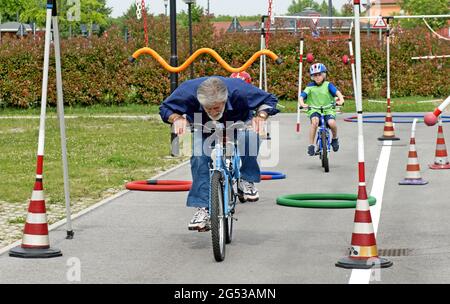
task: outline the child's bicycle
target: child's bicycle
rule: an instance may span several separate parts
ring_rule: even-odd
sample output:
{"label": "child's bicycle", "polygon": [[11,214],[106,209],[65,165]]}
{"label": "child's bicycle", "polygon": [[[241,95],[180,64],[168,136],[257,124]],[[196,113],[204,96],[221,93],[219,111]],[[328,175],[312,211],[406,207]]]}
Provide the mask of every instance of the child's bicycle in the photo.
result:
{"label": "child's bicycle", "polygon": [[324,111],[330,108],[336,108],[336,101],[328,105],[319,107],[308,105],[308,108],[319,110],[320,118],[319,128],[318,129],[316,139],[316,145],[317,151],[316,149],[315,155],[319,155],[323,167],[325,172],[329,172],[329,154],[331,150],[331,142],[332,138],[330,133],[330,129],[325,122],[324,115]]}
{"label": "child's bicycle", "polygon": [[237,183],[240,177],[240,158],[237,146],[237,141],[230,140],[226,135],[232,133],[234,138],[236,131],[243,131],[246,127],[243,122],[237,122],[226,128],[222,123],[217,123],[212,127],[208,127],[204,125],[195,123],[192,125],[194,130],[203,130],[203,132],[212,133],[215,145],[211,153],[210,178],[210,192],[209,209],[211,225],[211,232],[214,257],[217,262],[222,262],[225,258],[225,252],[226,244],[231,243],[233,234],[233,220],[238,220],[234,216],[237,197]]}

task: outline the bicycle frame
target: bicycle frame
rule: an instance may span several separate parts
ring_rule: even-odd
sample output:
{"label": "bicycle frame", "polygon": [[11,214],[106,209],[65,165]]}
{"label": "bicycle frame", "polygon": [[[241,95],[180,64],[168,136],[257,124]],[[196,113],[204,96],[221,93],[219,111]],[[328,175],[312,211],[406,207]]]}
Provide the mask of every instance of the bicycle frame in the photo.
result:
{"label": "bicycle frame", "polygon": [[320,110],[320,122],[319,127],[317,133],[316,145],[317,145],[319,149],[318,153],[322,153],[322,152],[324,148],[324,143],[322,142],[321,135],[324,131],[327,139],[326,148],[329,153],[331,150],[331,143],[330,128],[326,125],[324,117],[324,110],[330,107],[335,107],[335,103],[326,106],[317,107],[311,106],[312,109],[315,109]]}
{"label": "bicycle frame", "polygon": [[317,137],[316,141],[317,145],[319,148],[319,152],[323,151],[324,147],[324,143],[322,142],[321,135],[324,132],[326,132],[326,137],[327,139],[326,148],[329,153],[331,150],[331,143],[330,128],[326,126],[326,125],[323,113],[319,113],[321,114],[320,119],[320,125],[317,132]]}
{"label": "bicycle frame", "polygon": [[[240,158],[239,153],[237,147],[237,142],[223,142],[216,143],[214,148],[211,153],[212,163],[212,167],[210,170],[210,181],[215,171],[219,171],[223,177],[223,183],[224,187],[223,191],[224,207],[224,214],[228,217],[231,211],[230,208],[231,204],[230,204],[228,195],[226,195],[230,190],[235,191],[229,187],[233,187],[234,182],[239,180],[240,176]],[[231,156],[226,156],[226,148],[223,147],[231,148],[231,146],[233,150]],[[209,207],[211,210],[211,201],[209,201]],[[233,204],[236,202],[232,202]]]}

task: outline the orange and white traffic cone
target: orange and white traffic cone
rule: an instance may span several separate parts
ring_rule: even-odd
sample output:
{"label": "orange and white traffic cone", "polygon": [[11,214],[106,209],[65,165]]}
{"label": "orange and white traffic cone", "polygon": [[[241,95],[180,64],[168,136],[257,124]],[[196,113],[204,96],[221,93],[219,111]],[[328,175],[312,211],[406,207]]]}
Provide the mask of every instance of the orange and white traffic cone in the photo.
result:
{"label": "orange and white traffic cone", "polygon": [[448,155],[446,147],[442,124],[442,120],[440,119],[439,121],[437,138],[436,145],[435,159],[434,164],[430,164],[429,167],[432,169],[450,169],[450,164],[448,159]]}
{"label": "orange and white traffic cone", "polygon": [[336,264],[337,267],[349,269],[368,269],[376,267],[381,268],[386,268],[392,266],[392,262],[384,258],[379,257],[377,248],[375,235],[373,227],[368,198],[365,185],[360,184],[359,188],[354,221],[354,228],[352,236],[350,253],[348,257],[341,258]]}
{"label": "orange and white traffic cone", "polygon": [[[22,239],[22,244],[10,250],[9,255],[13,257],[30,258],[47,258],[61,256],[62,254],[60,250],[51,248],[49,244],[48,227],[44,194],[42,181],[42,177],[36,179],[30,202]],[[38,170],[42,165],[42,161],[39,161],[42,157],[38,155]]]}
{"label": "orange and white traffic cone", "polygon": [[424,185],[429,182],[422,179],[420,173],[420,165],[418,161],[418,157],[417,152],[415,146],[415,131],[416,127],[417,119],[414,119],[412,126],[412,130],[410,142],[410,146],[408,156],[407,171],[406,176],[403,180],[399,182],[399,185]]}
{"label": "orange and white traffic cone", "polygon": [[388,98],[387,107],[387,112],[385,117],[385,121],[383,134],[382,136],[377,139],[381,141],[386,140],[399,140],[399,138],[395,136],[395,132],[393,122],[391,111],[390,101]]}

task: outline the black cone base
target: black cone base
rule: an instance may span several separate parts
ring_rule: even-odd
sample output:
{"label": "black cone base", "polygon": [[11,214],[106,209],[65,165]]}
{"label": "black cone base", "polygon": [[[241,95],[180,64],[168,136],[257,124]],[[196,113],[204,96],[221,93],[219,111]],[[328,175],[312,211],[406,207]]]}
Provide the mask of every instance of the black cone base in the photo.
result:
{"label": "black cone base", "polygon": [[341,258],[335,265],[338,267],[349,269],[362,269],[381,268],[385,268],[393,266],[393,262],[386,259],[385,258],[375,257],[368,259],[356,259],[348,257]]}
{"label": "black cone base", "polygon": [[61,250],[53,248],[43,249],[33,249],[23,248],[19,245],[9,251],[9,256],[13,257],[26,258],[49,258],[62,256]]}
{"label": "black cone base", "polygon": [[382,141],[387,140],[391,140],[395,141],[400,140],[400,138],[393,136],[395,137],[389,137],[381,136],[383,137],[379,137],[378,140]]}

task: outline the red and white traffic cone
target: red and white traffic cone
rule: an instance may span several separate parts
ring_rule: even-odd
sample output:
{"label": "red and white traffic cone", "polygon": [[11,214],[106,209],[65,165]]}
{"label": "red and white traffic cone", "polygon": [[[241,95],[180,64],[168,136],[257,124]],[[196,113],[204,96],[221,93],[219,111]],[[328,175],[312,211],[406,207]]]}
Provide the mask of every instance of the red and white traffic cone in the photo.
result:
{"label": "red and white traffic cone", "polygon": [[360,184],[359,187],[354,222],[354,228],[352,236],[351,245],[349,256],[341,259],[336,263],[336,266],[349,269],[369,269],[375,267],[385,268],[393,265],[392,262],[384,258],[379,257],[377,248],[375,235],[373,227],[369,204],[365,184]]}
{"label": "red and white traffic cone", "polygon": [[395,136],[395,132],[393,122],[391,111],[390,101],[388,98],[387,112],[385,117],[385,121],[383,135],[377,139],[381,141],[386,140],[399,140],[399,138]]}
{"label": "red and white traffic cone", "polygon": [[23,233],[22,244],[10,250],[9,255],[13,257],[30,258],[47,258],[61,256],[62,254],[60,250],[50,248],[48,232],[48,227],[45,202],[42,179],[42,172],[43,156],[38,156],[38,166],[37,175],[28,209],[28,213]]}
{"label": "red and white traffic cone", "polygon": [[61,256],[62,254],[60,250],[50,248],[48,232],[48,227],[45,203],[42,180],[43,180],[43,166],[44,154],[45,132],[45,123],[46,119],[45,114],[47,98],[48,78],[50,51],[50,45],[51,23],[52,13],[56,13],[56,4],[49,0],[47,3],[46,24],[44,58],[44,65],[41,100],[41,109],[38,144],[36,177],[31,199],[29,204],[28,213],[26,221],[21,245],[14,248],[9,251],[9,255],[13,257],[28,258],[47,258]]}
{"label": "red and white traffic cone", "polygon": [[435,159],[434,164],[430,164],[429,167],[432,169],[450,169],[450,164],[448,159],[448,155],[444,137],[442,124],[442,120],[440,119],[439,121],[437,138],[436,145]]}
{"label": "red and white traffic cone", "polygon": [[418,119],[414,119],[412,126],[412,130],[410,142],[410,146],[408,156],[407,171],[406,176],[403,180],[399,182],[399,185],[424,185],[429,182],[422,179],[420,173],[420,165],[418,161],[418,157],[417,152],[415,146],[415,131],[417,120]]}

